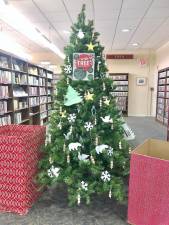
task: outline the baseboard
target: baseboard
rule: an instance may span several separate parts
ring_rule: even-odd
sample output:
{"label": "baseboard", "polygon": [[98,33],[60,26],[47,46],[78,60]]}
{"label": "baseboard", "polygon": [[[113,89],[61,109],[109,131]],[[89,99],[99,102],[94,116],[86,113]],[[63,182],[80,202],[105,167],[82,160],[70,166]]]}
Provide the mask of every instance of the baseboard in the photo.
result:
{"label": "baseboard", "polygon": [[128,114],[128,116],[133,117],[156,117],[154,115],[150,115],[142,114]]}

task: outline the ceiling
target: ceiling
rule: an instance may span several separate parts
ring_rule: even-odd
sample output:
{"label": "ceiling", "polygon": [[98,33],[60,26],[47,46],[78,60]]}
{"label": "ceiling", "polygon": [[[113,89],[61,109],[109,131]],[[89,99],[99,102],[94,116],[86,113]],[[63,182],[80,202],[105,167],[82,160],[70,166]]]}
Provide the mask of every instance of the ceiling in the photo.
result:
{"label": "ceiling", "polygon": [[[76,21],[77,15],[79,13],[83,3],[86,4],[87,19],[93,19],[95,24],[95,30],[101,33],[100,38],[101,42],[105,47],[106,52],[111,52],[114,50],[129,50],[135,47],[131,45],[136,42],[140,44],[138,48],[147,49],[156,49],[169,40],[169,0],[104,0],[106,1],[98,0],[8,0],[8,2],[17,8],[22,13],[50,40],[62,50],[64,46],[68,43],[69,38],[69,34],[65,33],[65,31],[70,31],[71,24]],[[31,50],[42,51],[39,47],[24,39],[25,40],[19,40],[26,45],[25,46]],[[130,32],[122,32],[122,29],[130,29]],[[9,32],[17,33],[13,30]]]}

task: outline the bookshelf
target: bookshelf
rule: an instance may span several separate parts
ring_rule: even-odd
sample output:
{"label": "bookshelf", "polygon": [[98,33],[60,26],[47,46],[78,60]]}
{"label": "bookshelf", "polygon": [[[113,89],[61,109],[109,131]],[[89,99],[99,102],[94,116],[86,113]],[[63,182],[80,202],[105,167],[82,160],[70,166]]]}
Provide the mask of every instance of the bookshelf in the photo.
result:
{"label": "bookshelf", "polygon": [[169,121],[168,120],[169,101],[169,68],[165,68],[165,69],[159,71],[158,74],[157,92],[157,101],[156,116],[156,120],[167,126]]}
{"label": "bookshelf", "polygon": [[49,70],[45,69],[16,57],[5,52],[0,52],[0,125],[13,124],[40,124],[42,125],[48,122],[49,116],[53,107],[53,95],[54,89],[52,84],[53,82],[53,72]]}
{"label": "bookshelf", "polygon": [[116,97],[117,105],[118,109],[125,115],[128,115],[128,73],[110,73],[110,78],[112,78],[114,82],[113,82],[116,87],[116,89],[112,92],[112,96],[115,97]]}

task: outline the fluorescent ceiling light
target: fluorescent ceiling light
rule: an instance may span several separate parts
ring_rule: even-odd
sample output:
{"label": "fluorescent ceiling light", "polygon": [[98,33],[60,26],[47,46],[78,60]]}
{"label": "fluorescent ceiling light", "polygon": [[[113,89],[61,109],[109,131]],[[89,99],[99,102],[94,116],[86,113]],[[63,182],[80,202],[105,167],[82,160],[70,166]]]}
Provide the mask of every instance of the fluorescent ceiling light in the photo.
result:
{"label": "fluorescent ceiling light", "polygon": [[41,61],[40,63],[43,65],[50,65],[52,63],[49,61]]}
{"label": "fluorescent ceiling light", "polygon": [[31,55],[28,54],[24,52],[23,48],[22,47],[22,46],[17,43],[12,39],[8,37],[8,36],[1,33],[0,34],[0,49],[4,50],[5,51],[9,52],[18,56],[26,60],[30,60],[32,59]]}
{"label": "fluorescent ceiling light", "polygon": [[51,50],[61,57],[61,58],[65,58],[65,56],[60,50],[57,46],[52,43],[46,38],[45,37],[27,18],[18,11],[11,5],[6,5],[3,0],[0,0],[0,19],[1,19],[6,23],[24,35],[31,40],[35,42],[39,45],[43,47],[47,48]]}
{"label": "fluorescent ceiling light", "polygon": [[125,33],[125,32],[129,32],[131,30],[129,29],[122,29],[121,31]]}
{"label": "fluorescent ceiling light", "polygon": [[136,47],[139,46],[139,45],[140,44],[136,43],[131,44]]}

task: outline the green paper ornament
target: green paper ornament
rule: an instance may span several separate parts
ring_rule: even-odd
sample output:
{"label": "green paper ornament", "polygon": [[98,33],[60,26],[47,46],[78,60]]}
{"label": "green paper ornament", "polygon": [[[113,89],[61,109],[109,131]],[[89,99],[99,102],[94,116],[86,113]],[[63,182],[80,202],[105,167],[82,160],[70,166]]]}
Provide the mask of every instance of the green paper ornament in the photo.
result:
{"label": "green paper ornament", "polygon": [[83,80],[86,76],[86,71],[85,71],[81,68],[77,69],[75,69],[74,72],[74,77],[78,80]]}
{"label": "green paper ornament", "polygon": [[80,96],[78,92],[69,85],[67,91],[64,101],[64,105],[66,106],[70,106],[76,104],[77,104],[83,101],[82,97]]}

